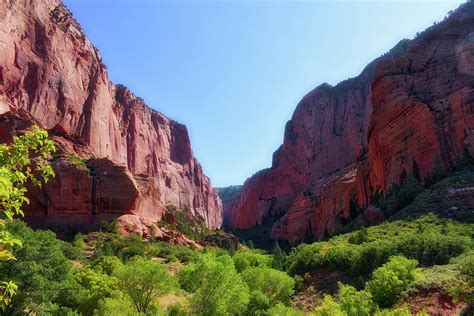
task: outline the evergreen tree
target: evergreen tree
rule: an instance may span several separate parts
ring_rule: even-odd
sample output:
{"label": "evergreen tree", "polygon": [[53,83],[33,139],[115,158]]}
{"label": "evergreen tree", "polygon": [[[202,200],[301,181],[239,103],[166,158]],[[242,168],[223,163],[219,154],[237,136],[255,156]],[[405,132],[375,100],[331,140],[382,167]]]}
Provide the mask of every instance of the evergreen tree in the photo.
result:
{"label": "evergreen tree", "polygon": [[417,163],[415,159],[413,162],[413,166],[412,169],[413,175],[418,182],[422,181],[421,180],[421,178],[419,168]]}
{"label": "evergreen tree", "polygon": [[247,244],[247,245],[250,249],[254,249],[255,248],[252,240],[249,240]]}
{"label": "evergreen tree", "polygon": [[286,254],[284,253],[280,247],[278,242],[276,240],[275,242],[272,250],[273,258],[273,267],[276,269],[280,270],[284,270],[286,258]]}

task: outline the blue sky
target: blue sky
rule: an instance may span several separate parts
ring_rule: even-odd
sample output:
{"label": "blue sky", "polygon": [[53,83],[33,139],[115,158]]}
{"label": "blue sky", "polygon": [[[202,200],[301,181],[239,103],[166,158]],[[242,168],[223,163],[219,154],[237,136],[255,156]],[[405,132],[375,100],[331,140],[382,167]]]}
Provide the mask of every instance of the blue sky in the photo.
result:
{"label": "blue sky", "polygon": [[149,106],[186,125],[189,131],[194,153],[215,186],[239,184],[258,170],[270,166],[273,151],[282,143],[284,126],[301,98],[309,91],[324,82],[332,84],[357,75],[370,61],[387,51],[402,38],[410,38],[436,21],[442,20],[448,11],[465,1],[313,1],[216,1],[64,0],[101,54],[108,68],[110,78],[116,83],[122,83],[147,102]]}

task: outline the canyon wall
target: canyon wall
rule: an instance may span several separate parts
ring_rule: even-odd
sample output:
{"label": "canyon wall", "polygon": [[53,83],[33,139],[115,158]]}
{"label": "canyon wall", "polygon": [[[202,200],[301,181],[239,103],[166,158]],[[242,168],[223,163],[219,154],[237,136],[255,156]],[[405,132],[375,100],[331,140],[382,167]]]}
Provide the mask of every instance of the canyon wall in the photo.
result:
{"label": "canyon wall", "polygon": [[400,180],[402,174],[411,173],[415,160],[423,177],[428,177],[437,163],[447,169],[452,168],[460,154],[465,148],[474,152],[474,101],[473,97],[474,77],[474,4],[465,4],[448,18],[420,34],[413,41],[403,40],[388,53],[369,64],[358,77],[347,80],[333,87],[327,84],[323,84],[306,95],[297,106],[292,118],[286,125],[283,145],[274,153],[272,167],[257,173],[246,181],[238,198],[225,206],[225,226],[232,230],[253,228],[269,220],[274,222],[270,237],[294,242],[320,239],[340,226],[350,215],[352,207],[368,207],[374,194],[384,192]]}
{"label": "canyon wall", "polygon": [[97,49],[93,46],[71,14],[59,0],[38,1],[0,1],[0,137],[4,140],[36,123],[49,131],[58,146],[59,151],[53,164],[57,175],[44,189],[35,191],[30,205],[26,207],[26,219],[35,226],[66,227],[79,226],[86,229],[95,229],[101,219],[110,219],[123,216],[148,223],[159,221],[166,205],[171,204],[190,213],[203,221],[211,228],[220,227],[222,222],[221,201],[193,154],[186,127],[149,108],[142,99],[135,96],[125,87],[113,84],[108,78],[107,70]]}

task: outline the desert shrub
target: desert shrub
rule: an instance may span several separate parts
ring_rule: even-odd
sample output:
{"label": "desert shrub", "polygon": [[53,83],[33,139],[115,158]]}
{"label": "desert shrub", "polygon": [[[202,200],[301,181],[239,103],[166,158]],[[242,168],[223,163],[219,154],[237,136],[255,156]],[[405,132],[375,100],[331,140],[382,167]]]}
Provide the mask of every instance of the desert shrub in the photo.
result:
{"label": "desert shrub", "polygon": [[198,257],[196,261],[185,266],[178,272],[178,277],[181,287],[192,294],[189,302],[192,313],[198,315],[217,315],[236,314],[241,313],[246,310],[249,300],[249,291],[247,286],[235,269],[232,258],[228,256],[223,256],[217,257],[211,254],[205,254]]}
{"label": "desert shrub", "polygon": [[374,301],[381,307],[387,307],[393,305],[397,300],[402,292],[408,289],[408,288],[415,278],[415,270],[418,263],[416,260],[412,260],[399,256],[393,256],[387,263],[375,270],[370,281],[366,285],[366,290],[371,293]]}

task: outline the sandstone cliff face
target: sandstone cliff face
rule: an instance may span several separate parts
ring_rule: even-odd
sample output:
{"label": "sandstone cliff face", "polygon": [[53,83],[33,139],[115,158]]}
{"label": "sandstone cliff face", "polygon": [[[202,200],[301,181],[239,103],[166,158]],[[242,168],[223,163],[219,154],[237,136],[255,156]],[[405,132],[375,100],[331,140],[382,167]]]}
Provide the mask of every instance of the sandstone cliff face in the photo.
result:
{"label": "sandstone cliff face", "polygon": [[324,84],[306,95],[298,105],[291,120],[287,123],[283,145],[275,152],[272,167],[258,173],[246,181],[239,198],[226,206],[226,225],[231,229],[244,229],[259,225],[267,218],[275,221],[270,238],[294,241],[321,239],[326,232],[330,233],[349,216],[351,205],[368,206],[373,195],[385,191],[398,181],[404,172],[411,173],[414,161],[418,164],[422,176],[426,178],[432,172],[436,159],[445,168],[452,168],[464,147],[474,151],[474,101],[473,97],[474,63],[474,4],[464,6],[445,21],[424,32],[413,41],[402,41],[387,54],[369,64],[359,76],[341,83],[334,87]]}
{"label": "sandstone cliff face", "polygon": [[[185,209],[204,221],[210,227],[220,227],[222,220],[220,199],[192,152],[186,127],[147,107],[143,100],[136,97],[123,86],[115,85],[108,80],[106,67],[100,56],[71,14],[59,0],[37,1],[0,1],[0,106],[2,133],[15,133],[24,125],[38,124],[51,132],[63,155],[53,163],[58,176],[42,191],[35,194],[31,206],[27,210],[27,218],[36,224],[67,225],[81,225],[92,228],[103,218],[113,218],[126,214],[150,221],[158,221],[166,204],[172,204],[181,209]],[[89,161],[87,169],[73,163],[67,158],[73,155]]]}

